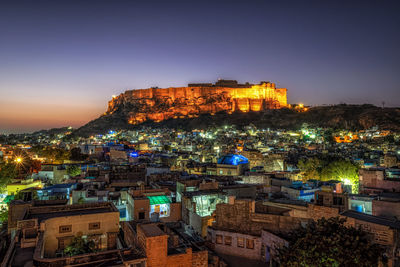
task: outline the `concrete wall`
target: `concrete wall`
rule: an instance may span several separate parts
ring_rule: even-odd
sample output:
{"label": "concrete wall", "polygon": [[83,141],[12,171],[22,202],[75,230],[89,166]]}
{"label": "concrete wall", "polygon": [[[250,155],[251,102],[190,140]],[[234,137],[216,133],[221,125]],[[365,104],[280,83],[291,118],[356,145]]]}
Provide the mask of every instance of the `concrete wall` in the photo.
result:
{"label": "concrete wall", "polygon": [[[119,212],[107,212],[105,213],[88,214],[73,216],[68,216],[52,218],[41,223],[41,230],[44,231],[44,252],[46,257],[54,256],[56,251],[58,248],[58,238],[73,237],[80,235],[84,235],[88,236],[93,235],[101,235],[100,242],[100,249],[107,249],[107,233],[119,233]],[[68,224],[72,227],[70,232],[60,233],[60,226],[67,226]],[[89,230],[89,223],[96,223],[100,222],[100,229]]]}
{"label": "concrete wall", "polygon": [[127,214],[127,220],[138,220],[139,218],[139,214],[140,212],[144,212],[144,218],[145,220],[149,220],[150,214],[150,202],[148,198],[135,198],[131,196],[133,195],[128,194],[127,197],[127,202],[126,206]]}
{"label": "concrete wall", "polygon": [[[276,260],[276,255],[278,254],[277,249],[284,246],[288,246],[289,244],[286,240],[274,234],[267,231],[263,230],[261,235],[262,249],[262,259],[267,262],[271,262],[272,260]],[[267,257],[269,253],[269,259],[268,261]]]}

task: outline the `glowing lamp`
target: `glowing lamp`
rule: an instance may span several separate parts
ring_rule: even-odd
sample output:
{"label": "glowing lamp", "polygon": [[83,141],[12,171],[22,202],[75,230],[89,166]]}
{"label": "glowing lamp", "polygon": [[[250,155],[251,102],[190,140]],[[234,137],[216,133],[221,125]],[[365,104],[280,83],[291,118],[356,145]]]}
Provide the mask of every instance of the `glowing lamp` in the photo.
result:
{"label": "glowing lamp", "polygon": [[345,185],[352,185],[351,181],[347,178],[341,180],[343,181]]}

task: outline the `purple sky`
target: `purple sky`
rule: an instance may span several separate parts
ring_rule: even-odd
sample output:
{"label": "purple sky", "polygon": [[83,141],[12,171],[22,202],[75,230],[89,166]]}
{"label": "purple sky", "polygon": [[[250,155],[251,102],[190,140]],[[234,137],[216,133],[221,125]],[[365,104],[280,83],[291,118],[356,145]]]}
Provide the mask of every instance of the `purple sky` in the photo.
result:
{"label": "purple sky", "polygon": [[290,103],[302,102],[311,105],[339,103],[372,103],[380,106],[384,100],[387,106],[400,106],[400,8],[395,1],[355,1],[345,0],[327,1],[161,1],[19,1],[0,1],[0,133],[19,132],[70,125],[77,127],[102,114],[111,96],[133,88],[183,86],[190,82],[207,82],[222,78],[253,82],[268,80],[287,88]]}

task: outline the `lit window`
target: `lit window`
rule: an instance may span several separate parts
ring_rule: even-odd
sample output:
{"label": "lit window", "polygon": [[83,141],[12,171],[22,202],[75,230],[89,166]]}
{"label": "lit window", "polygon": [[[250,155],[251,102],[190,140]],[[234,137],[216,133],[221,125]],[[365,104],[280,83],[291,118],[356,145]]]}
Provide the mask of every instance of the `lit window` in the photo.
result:
{"label": "lit window", "polygon": [[246,239],[246,248],[249,249],[254,249],[254,240],[252,239]]}
{"label": "lit window", "polygon": [[93,223],[89,223],[89,230],[93,230],[100,229],[100,222],[97,222]]}
{"label": "lit window", "polygon": [[224,239],[225,245],[231,246],[232,242],[232,237],[230,236],[225,236]]}
{"label": "lit window", "polygon": [[218,244],[222,244],[223,242],[222,243],[223,238],[222,235],[216,235],[216,243]]}
{"label": "lit window", "polygon": [[244,238],[240,237],[238,237],[237,240],[237,247],[242,247],[243,249],[244,245],[244,241],[245,243]]}
{"label": "lit window", "polygon": [[59,229],[59,233],[65,233],[72,232],[72,225],[62,225],[64,226],[60,226]]}

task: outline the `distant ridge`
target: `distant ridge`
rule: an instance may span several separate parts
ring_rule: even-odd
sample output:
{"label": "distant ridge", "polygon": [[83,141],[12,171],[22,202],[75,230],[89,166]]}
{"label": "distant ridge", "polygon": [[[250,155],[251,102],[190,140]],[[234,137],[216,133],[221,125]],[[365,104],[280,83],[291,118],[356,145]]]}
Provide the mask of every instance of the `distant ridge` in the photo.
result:
{"label": "distant ridge", "polygon": [[231,114],[224,112],[220,112],[213,115],[205,114],[192,118],[170,119],[159,122],[148,121],[140,124],[134,125],[128,123],[126,114],[122,110],[109,114],[103,115],[98,118],[75,130],[72,134],[78,136],[87,136],[104,133],[110,129],[117,130],[127,130],[139,128],[143,126],[172,128],[189,130],[196,129],[204,129],[211,126],[220,126],[230,124],[236,125],[240,127],[252,124],[258,127],[263,128],[298,129],[304,122],[313,127],[329,127],[341,129],[349,129],[358,130],[367,129],[377,125],[381,129],[400,131],[400,108],[381,108],[369,104],[359,105],[350,105],[342,104],[330,106],[319,106],[310,108],[305,112],[299,112],[293,109],[284,108],[255,112],[242,112],[238,111]]}

